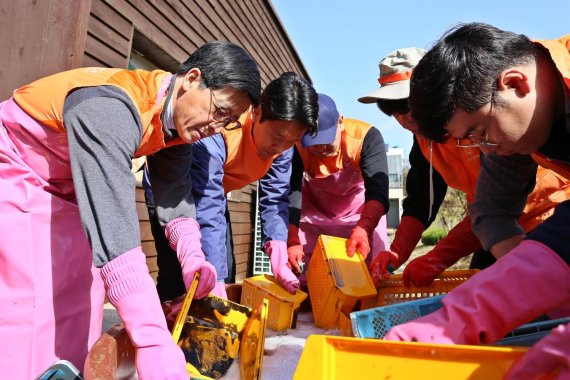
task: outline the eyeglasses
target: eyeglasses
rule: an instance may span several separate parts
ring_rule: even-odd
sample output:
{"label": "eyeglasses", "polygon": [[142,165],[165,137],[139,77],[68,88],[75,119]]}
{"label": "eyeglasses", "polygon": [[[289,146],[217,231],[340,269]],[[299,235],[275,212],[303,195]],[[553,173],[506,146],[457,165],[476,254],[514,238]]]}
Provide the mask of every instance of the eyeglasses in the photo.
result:
{"label": "eyeglasses", "polygon": [[[211,103],[214,107],[214,111],[211,112],[213,123],[224,123],[223,128],[228,131],[235,130],[241,128],[241,124],[238,119],[239,119],[239,115],[231,115],[229,110],[226,109],[219,105],[211,88],[210,89],[211,99]],[[230,128],[227,126],[233,124]]]}
{"label": "eyeglasses", "polygon": [[[466,137],[462,139],[456,139],[456,146],[460,148],[472,148],[474,147],[486,149],[493,149],[498,147],[498,144],[488,141],[488,131],[486,126],[485,128],[478,132],[473,132],[468,133]],[[489,119],[491,118],[492,114],[494,98],[494,90],[491,96],[490,108],[487,117]],[[466,144],[464,141],[468,140]]]}
{"label": "eyeglasses", "polygon": [[[485,130],[480,133],[473,132],[468,134],[466,138],[462,139],[456,139],[456,147],[463,148],[471,148],[475,147],[487,149],[492,149],[498,147],[498,144],[490,142],[488,139],[488,134]],[[465,140],[470,140],[466,143],[464,143]]]}

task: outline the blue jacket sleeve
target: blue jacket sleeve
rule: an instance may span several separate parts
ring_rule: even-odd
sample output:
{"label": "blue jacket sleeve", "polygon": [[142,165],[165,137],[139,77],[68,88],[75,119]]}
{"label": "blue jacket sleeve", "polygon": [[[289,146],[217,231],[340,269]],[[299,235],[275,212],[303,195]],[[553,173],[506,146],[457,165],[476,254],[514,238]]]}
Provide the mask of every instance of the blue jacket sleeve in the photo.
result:
{"label": "blue jacket sleeve", "polygon": [[226,149],[222,135],[216,135],[198,141],[193,144],[193,157],[191,171],[193,186],[193,192],[196,209],[197,220],[201,228],[202,240],[202,249],[207,260],[215,266],[218,276],[218,280],[224,279],[228,276],[226,244],[226,232],[227,226],[225,217],[226,199],[223,186],[224,168],[226,157]]}
{"label": "blue jacket sleeve", "polygon": [[273,163],[269,170],[259,183],[259,206],[263,235],[263,244],[270,240],[276,240],[287,241],[289,217],[288,213],[289,201],[288,197],[290,188],[291,166],[293,154],[293,148],[290,148],[278,157]]}

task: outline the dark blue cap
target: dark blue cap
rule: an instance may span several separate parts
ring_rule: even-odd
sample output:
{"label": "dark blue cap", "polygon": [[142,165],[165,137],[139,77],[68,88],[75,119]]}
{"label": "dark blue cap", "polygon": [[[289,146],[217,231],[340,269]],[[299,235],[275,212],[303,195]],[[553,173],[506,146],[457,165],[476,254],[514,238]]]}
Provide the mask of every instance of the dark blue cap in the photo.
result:
{"label": "dark blue cap", "polygon": [[301,141],[302,147],[307,147],[315,145],[319,145],[330,144],[334,142],[338,123],[339,115],[335,102],[328,96],[318,92],[318,104],[319,108],[318,123],[318,132],[314,135],[307,133],[302,137]]}

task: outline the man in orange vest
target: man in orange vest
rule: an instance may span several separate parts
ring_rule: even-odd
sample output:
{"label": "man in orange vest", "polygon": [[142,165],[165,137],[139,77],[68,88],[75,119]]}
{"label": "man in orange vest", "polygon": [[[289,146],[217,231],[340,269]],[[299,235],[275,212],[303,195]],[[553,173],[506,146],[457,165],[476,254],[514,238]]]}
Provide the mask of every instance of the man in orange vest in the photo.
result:
{"label": "man in orange vest", "polygon": [[[296,149],[291,177],[291,185],[288,246],[289,264],[296,274],[301,274],[301,263],[308,264],[318,236],[324,234],[347,238],[347,252],[350,257],[358,251],[366,259],[371,250],[383,250],[387,239],[385,214],[389,208],[387,162],[384,142],[380,131],[369,124],[358,120],[346,118],[340,115],[333,100],[325,94],[319,94],[319,116],[318,131],[316,135],[306,134],[301,141],[296,144]],[[303,284],[306,278],[302,274],[299,278]]]}
{"label": "man in orange vest", "polygon": [[[388,263],[397,268],[406,262],[420,239],[423,231],[432,223],[445,196],[448,186],[463,191],[469,204],[475,199],[475,188],[480,169],[481,150],[477,147],[468,145],[458,146],[455,140],[449,139],[440,143],[435,143],[422,136],[417,134],[417,127],[410,115],[408,101],[411,72],[425,53],[424,49],[412,48],[399,49],[390,53],[379,62],[381,87],[358,100],[363,103],[376,103],[379,109],[389,116],[393,116],[403,127],[413,133],[414,141],[410,154],[410,169],[406,183],[407,196],[403,204],[404,209],[402,220],[396,232],[395,238],[388,251],[380,252],[371,266],[371,275],[377,284],[387,273]],[[471,219],[468,214],[430,252],[409,262],[403,272],[404,285],[427,286],[446,269],[462,258],[474,252],[471,268],[484,269],[495,261],[491,253],[481,249],[481,244],[471,229]],[[570,197],[569,181],[552,171],[540,167],[536,176],[538,182],[528,200],[519,222],[525,231],[530,231],[554,212],[554,207],[560,202]]]}
{"label": "man in orange vest", "polygon": [[82,368],[88,351],[101,333],[103,299],[106,294],[119,313],[136,351],[136,363],[139,377],[150,379],[188,379],[184,355],[168,331],[154,283],[149,274],[141,244],[135,200],[135,179],[131,171],[131,160],[148,154],[159,218],[165,226],[168,240],[177,253],[187,287],[196,272],[201,273],[196,297],[204,297],[215,285],[216,271],[205,259],[200,246],[200,231],[196,222],[189,166],[191,143],[221,130],[259,100],[260,80],[258,68],[252,57],[239,46],[225,42],[212,42],[197,49],[174,75],[160,70],[151,71],[96,68],[82,68],[48,76],[16,90],[12,98],[0,104],[0,213],[0,365],[3,379],[32,379],[58,359],[69,359],[77,368]]}
{"label": "man in orange vest", "polygon": [[[470,207],[474,230],[486,248],[502,258],[444,297],[443,308],[418,320],[393,328],[384,339],[446,343],[474,344],[495,342],[514,328],[539,316],[570,305],[570,201],[566,200],[556,207],[554,214],[527,236],[517,225],[516,218],[524,206],[526,195],[533,184],[537,162],[569,179],[570,173],[570,35],[556,40],[532,41],[523,35],[501,30],[488,24],[472,23],[458,26],[445,34],[416,66],[411,82],[410,101],[412,115],[419,128],[419,133],[437,141],[447,138],[468,140],[485,154],[477,186],[476,200]],[[546,374],[555,374],[560,378],[568,378],[570,374],[570,325],[561,325],[538,343],[511,368],[507,379],[533,379]],[[495,242],[506,237],[514,248],[509,251],[507,246],[494,247]]]}
{"label": "man in orange vest", "polygon": [[[194,154],[191,171],[197,218],[202,231],[202,246],[207,260],[215,266],[218,279],[212,293],[227,299],[224,282],[230,274],[227,258],[226,238],[228,225],[224,216],[227,210],[226,194],[239,189],[259,179],[259,207],[264,239],[262,245],[270,257],[272,273],[289,292],[294,293],[300,284],[287,265],[288,194],[293,152],[292,146],[306,133],[314,133],[317,129],[318,110],[317,95],[310,83],[296,74],[288,72],[268,84],[262,92],[259,105],[244,115],[237,126],[230,126],[220,134],[193,143]],[[171,250],[160,227],[153,208],[150,204],[149,213],[158,255],[158,271],[157,287],[161,300],[165,301],[184,294],[185,289],[180,266],[175,252]],[[147,204],[153,195],[145,180]]]}

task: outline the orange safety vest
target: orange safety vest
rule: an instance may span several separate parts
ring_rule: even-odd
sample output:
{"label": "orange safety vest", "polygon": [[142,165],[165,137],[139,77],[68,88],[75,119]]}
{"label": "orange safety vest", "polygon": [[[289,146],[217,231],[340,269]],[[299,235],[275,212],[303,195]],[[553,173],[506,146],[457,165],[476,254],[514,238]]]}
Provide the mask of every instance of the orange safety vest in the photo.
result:
{"label": "orange safety vest", "polygon": [[[457,148],[455,139],[449,139],[442,143],[432,143],[432,162],[434,167],[441,175],[448,186],[464,192],[467,196],[467,200],[474,199],[476,181],[480,170],[479,149],[475,148]],[[570,177],[558,174],[554,170],[548,170],[553,166],[547,166],[546,160],[540,162],[535,158],[539,165],[536,176],[536,184],[532,192],[528,197],[526,205],[519,219],[519,223],[526,232],[531,231],[539,224],[553,214],[556,205],[570,198]],[[417,140],[424,156],[429,160],[429,140],[417,135]]]}
{"label": "orange safety vest", "polygon": [[342,153],[331,157],[321,157],[311,154],[307,148],[303,148],[299,141],[296,145],[303,162],[304,170],[307,174],[314,178],[323,178],[344,169],[343,160],[347,159],[354,168],[360,171],[360,162],[361,154],[364,138],[372,125],[358,120],[352,119],[344,118],[343,125],[344,129],[341,136],[342,142],[346,149],[347,157],[343,157]]}
{"label": "orange safety vest", "polygon": [[110,85],[115,86],[125,91],[138,110],[142,123],[143,134],[141,142],[133,157],[138,157],[151,154],[165,147],[185,143],[179,136],[165,143],[162,125],[160,117],[166,97],[162,95],[162,101],[156,102],[159,89],[172,74],[161,70],[150,71],[103,68],[96,68],[90,67],[71,70],[44,77],[16,90],[13,95],[15,102],[30,116],[40,123],[65,134],[65,127],[63,123],[63,108],[65,99],[72,90],[83,87]]}
{"label": "orange safety vest", "polygon": [[[480,168],[480,150],[477,148],[457,148],[455,139],[447,139],[445,142],[432,144],[431,163],[433,166],[443,178],[447,185],[465,193],[468,202],[470,203],[475,199],[476,183]],[[419,146],[425,158],[430,162],[430,141],[426,138],[416,134],[416,138]]]}
{"label": "orange safety vest", "polygon": [[261,158],[258,154],[253,138],[253,115],[251,110],[244,115],[240,119],[242,127],[231,131],[223,130],[222,135],[224,139],[226,147],[226,159],[224,165],[224,171],[223,184],[225,193],[242,188],[246,185],[263,177],[269,170],[273,162],[279,155],[265,159]]}

